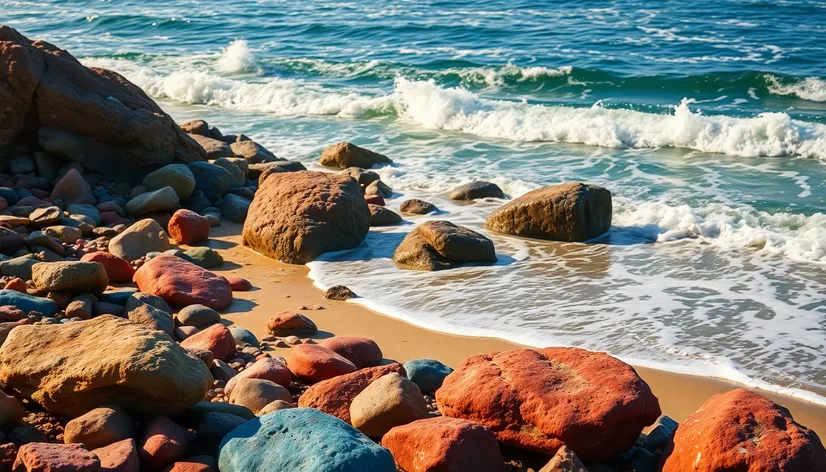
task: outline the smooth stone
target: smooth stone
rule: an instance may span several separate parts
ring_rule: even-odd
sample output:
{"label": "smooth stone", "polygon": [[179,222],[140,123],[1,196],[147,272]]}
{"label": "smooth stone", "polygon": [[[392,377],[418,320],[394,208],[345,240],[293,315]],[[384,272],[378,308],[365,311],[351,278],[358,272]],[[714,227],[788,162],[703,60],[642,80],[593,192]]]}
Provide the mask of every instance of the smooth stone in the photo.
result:
{"label": "smooth stone", "polygon": [[206,198],[211,202],[215,202],[225,194],[226,194],[229,188],[231,177],[230,173],[223,168],[219,166],[205,162],[195,162],[187,165],[195,178],[196,184],[194,191],[201,191]]}
{"label": "smooth stone", "polygon": [[4,289],[0,291],[0,305],[12,305],[27,313],[34,311],[41,313],[45,316],[53,316],[58,312],[59,308],[57,303],[47,298],[33,296],[28,294],[19,292],[14,290],[6,290]]}
{"label": "smooth stone", "polygon": [[365,434],[371,437],[381,437],[394,427],[402,425],[428,417],[427,405],[421,392],[416,384],[397,373],[389,373],[371,383],[354,398],[350,406],[350,412],[351,424]]}
{"label": "smooth stone", "polygon": [[218,267],[224,262],[222,257],[219,252],[211,248],[201,246],[184,251],[183,256],[186,260],[205,269],[209,269]]}
{"label": "smooth stone", "polygon": [[219,313],[211,308],[198,304],[193,304],[183,308],[177,313],[176,318],[179,324],[185,326],[192,326],[198,328],[204,328],[219,322],[221,321],[221,317]]}
{"label": "smooth stone", "polygon": [[78,214],[87,216],[93,220],[96,226],[101,224],[101,216],[100,212],[96,206],[85,204],[72,204],[67,207],[67,211],[71,214]]}
{"label": "smooth stone", "polygon": [[157,190],[141,194],[128,201],[126,205],[126,212],[131,215],[141,216],[150,213],[172,211],[179,208],[180,203],[179,198],[175,191],[172,187],[167,186]]}
{"label": "smooth stone", "polygon": [[174,190],[180,200],[186,200],[191,196],[195,187],[195,178],[190,169],[184,164],[169,164],[146,175],[142,183],[150,191],[160,189],[169,186]]}
{"label": "smooth stone", "polygon": [[116,237],[112,238],[109,244],[109,252],[130,262],[145,256],[148,252],[158,251],[162,252],[168,250],[170,246],[169,240],[167,235],[163,228],[154,219],[147,218],[134,223]]}
{"label": "smooth stone", "polygon": [[230,327],[229,329],[231,334],[235,341],[237,346],[242,346],[246,344],[257,347],[260,347],[260,343],[256,337],[252,332],[245,328],[241,327]]}
{"label": "smooth stone", "polygon": [[83,443],[87,448],[96,449],[133,437],[135,433],[135,425],[131,417],[119,407],[111,407],[105,406],[97,408],[69,421],[66,425],[64,431],[64,442],[69,443]]}
{"label": "smooth stone", "polygon": [[234,163],[225,158],[218,158],[211,162],[215,165],[221,167],[229,173],[230,177],[228,185],[230,189],[241,187],[245,184],[245,174],[243,170]]}
{"label": "smooth stone", "polygon": [[453,369],[437,360],[431,359],[414,359],[404,363],[404,367],[410,380],[417,384],[423,393],[433,393],[440,388],[445,378],[453,372]]}

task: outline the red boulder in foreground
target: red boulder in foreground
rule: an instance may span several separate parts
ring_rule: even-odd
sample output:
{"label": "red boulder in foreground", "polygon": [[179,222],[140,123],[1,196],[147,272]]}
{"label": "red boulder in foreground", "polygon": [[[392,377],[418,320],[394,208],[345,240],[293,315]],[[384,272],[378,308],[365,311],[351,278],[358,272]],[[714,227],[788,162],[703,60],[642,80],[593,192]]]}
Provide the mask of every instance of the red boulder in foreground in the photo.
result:
{"label": "red boulder in foreground", "polygon": [[504,461],[495,436],[489,429],[477,423],[461,419],[445,417],[438,417],[418,420],[408,424],[392,428],[381,440],[381,445],[390,450],[397,465],[407,472],[451,472],[455,471],[500,472],[504,471]]}
{"label": "red boulder in foreground", "polygon": [[176,256],[166,255],[159,255],[146,262],[135,274],[134,279],[140,291],[159,296],[172,305],[184,305],[201,304],[217,310],[227,307],[232,302],[232,290],[227,279]]}
{"label": "red boulder in foreground", "polygon": [[679,426],[673,441],[663,455],[662,472],[710,472],[727,471],[750,472],[776,471],[791,472],[826,472],[826,451],[817,435],[812,431],[794,421],[789,411],[760,395],[741,389],[735,389],[725,393],[713,396]]}
{"label": "red boulder in foreground", "polygon": [[653,423],[661,414],[658,400],[631,366],[607,354],[574,348],[546,348],[542,349],[519,349],[468,357],[447,379],[436,393],[436,400],[443,415],[476,421],[490,428],[504,444],[552,455],[565,443],[585,462],[600,462],[613,458],[633,445],[644,427]]}
{"label": "red boulder in foreground", "polygon": [[225,361],[235,352],[236,348],[235,341],[230,331],[223,324],[217,323],[186,338],[180,343],[181,347],[188,349],[199,349],[208,350],[212,352],[215,359]]}
{"label": "red boulder in foreground", "polygon": [[331,350],[319,345],[311,344],[301,344],[292,348],[287,359],[289,370],[297,376],[305,378],[315,382],[326,380],[337,376],[354,372],[358,369],[354,364],[345,358]]}
{"label": "red boulder in foreground", "polygon": [[17,458],[13,466],[15,471],[30,471],[34,472],[41,471],[45,472],[54,471],[81,472],[101,472],[101,464],[99,458],[79,444],[62,444],[40,443],[35,442],[24,445],[20,447]]}
{"label": "red boulder in foreground", "polygon": [[97,262],[103,265],[110,282],[131,282],[133,278],[135,271],[129,262],[122,258],[108,252],[102,251],[97,251],[83,255],[81,262]]}
{"label": "red boulder in foreground", "polygon": [[210,229],[211,227],[208,219],[191,210],[183,209],[178,209],[172,216],[167,224],[168,234],[178,242],[186,244],[190,244],[203,241],[209,238]]}

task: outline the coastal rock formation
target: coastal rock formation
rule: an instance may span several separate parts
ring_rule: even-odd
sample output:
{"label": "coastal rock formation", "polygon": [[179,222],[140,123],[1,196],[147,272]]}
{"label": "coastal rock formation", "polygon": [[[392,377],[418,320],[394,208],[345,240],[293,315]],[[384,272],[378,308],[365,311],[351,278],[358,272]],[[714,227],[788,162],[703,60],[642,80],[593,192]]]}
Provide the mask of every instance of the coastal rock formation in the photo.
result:
{"label": "coastal rock formation", "polygon": [[325,149],[322,154],[320,161],[321,165],[332,167],[338,167],[342,169],[353,167],[368,169],[377,164],[391,164],[392,160],[381,154],[360,147],[348,142],[340,142]]}
{"label": "coastal rock formation", "polygon": [[452,190],[449,196],[451,200],[472,200],[484,198],[497,198],[501,199],[505,197],[504,193],[500,187],[493,183],[485,181],[475,181],[462,185]]}
{"label": "coastal rock formation", "polygon": [[134,276],[134,280],[141,291],[159,296],[172,305],[183,305],[200,304],[218,310],[223,309],[232,302],[232,290],[227,279],[179,257],[168,255],[161,255],[153,258],[138,269]]}
{"label": "coastal rock formation", "polygon": [[69,53],[43,41],[31,41],[8,26],[0,26],[0,101],[6,109],[0,118],[0,159],[6,159],[15,144],[38,144],[52,155],[77,162],[103,175],[128,181],[142,178],[152,167],[177,162],[193,162],[206,158],[203,150],[176,125],[174,121],[139,88],[118,74],[104,69],[84,67]]}
{"label": "coastal rock formation", "polygon": [[211,376],[204,363],[188,355],[185,350],[163,333],[149,329],[114,316],[103,315],[84,322],[51,325],[25,325],[14,328],[0,349],[0,384],[17,390],[51,412],[72,417],[80,415],[102,404],[115,405],[132,412],[157,414],[179,412],[201,400],[209,387]]}
{"label": "coastal rock formation", "polygon": [[408,234],[394,252],[393,260],[397,263],[433,271],[452,268],[463,262],[470,262],[493,263],[497,261],[493,244],[491,240],[480,234],[447,221],[429,221],[419,226]]}
{"label": "coastal rock formation", "polygon": [[461,419],[445,417],[435,417],[416,421],[392,428],[381,440],[381,444],[391,452],[397,465],[407,472],[463,471],[486,472],[502,472],[506,466],[495,436],[489,429],[477,423]]}
{"label": "coastal rock formation", "polygon": [[391,454],[354,428],[339,419],[310,408],[296,408],[277,411],[247,422],[233,430],[224,438],[219,447],[219,469],[223,472],[247,472],[259,470],[284,471],[291,470],[357,472],[395,472],[396,468]]}
{"label": "coastal rock formation", "polygon": [[709,472],[725,470],[764,471],[797,471],[826,472],[826,451],[817,434],[794,421],[789,411],[761,395],[741,389],[734,390],[713,396],[680,425],[673,440],[663,455],[662,472]]}
{"label": "coastal rock formation", "polygon": [[369,210],[356,181],[347,176],[320,172],[302,171],[291,173],[278,173],[270,175],[261,185],[249,209],[243,230],[244,243],[253,249],[275,259],[292,264],[304,264],[327,252],[354,248],[361,244],[369,229],[371,219]]}
{"label": "coastal rock formation", "polygon": [[597,462],[611,459],[633,445],[644,427],[653,423],[661,414],[658,400],[632,367],[606,354],[574,348],[547,348],[543,349],[520,349],[468,357],[446,380],[436,392],[436,400],[443,415],[475,421],[489,427],[503,444],[553,454],[564,444],[570,447],[585,462]]}
{"label": "coastal rock formation", "polygon": [[593,185],[573,182],[545,187],[531,191],[501,207],[487,217],[486,223],[489,228],[495,231],[519,236],[562,241],[588,241],[610,230],[612,215],[612,204],[611,193],[606,189]]}

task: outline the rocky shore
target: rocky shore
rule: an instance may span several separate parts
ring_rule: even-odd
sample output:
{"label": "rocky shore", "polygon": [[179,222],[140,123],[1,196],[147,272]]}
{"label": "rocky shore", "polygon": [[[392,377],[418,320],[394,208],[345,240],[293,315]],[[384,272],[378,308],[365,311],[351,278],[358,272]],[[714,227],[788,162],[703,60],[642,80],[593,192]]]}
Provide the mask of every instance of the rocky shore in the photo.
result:
{"label": "rocky shore", "polygon": [[[0,289],[0,471],[397,471],[666,471],[826,471],[826,451],[816,433],[795,421],[788,410],[759,394],[738,388],[712,397],[680,424],[662,413],[659,400],[633,367],[607,354],[574,348],[513,349],[477,353],[452,366],[426,356],[401,363],[386,359],[380,344],[367,337],[324,335],[308,313],[324,306],[305,306],[269,315],[263,337],[238,321],[236,294],[261,289],[245,277],[219,275],[231,261],[210,245],[217,227],[243,225],[242,242],[251,250],[287,264],[304,264],[327,252],[359,247],[372,226],[396,225],[439,210],[421,199],[404,201],[396,213],[385,205],[394,192],[369,168],[392,164],[391,158],[348,142],[330,145],[318,159],[328,172],[307,171],[301,163],[280,159],[248,136],[227,134],[201,120],[177,124],[137,87],[114,72],[82,66],[66,51],[0,26],[0,100],[4,105],[0,120]],[[513,236],[588,242],[611,227],[611,192],[580,182],[543,188],[509,201],[487,218],[488,229]],[[493,241],[479,233],[452,223],[447,216],[417,225],[393,254],[399,270],[448,270],[463,264],[492,264],[497,260]],[[452,199],[505,198],[503,191],[490,182],[473,182],[451,192]],[[325,292],[330,305],[358,296],[340,285]]]}

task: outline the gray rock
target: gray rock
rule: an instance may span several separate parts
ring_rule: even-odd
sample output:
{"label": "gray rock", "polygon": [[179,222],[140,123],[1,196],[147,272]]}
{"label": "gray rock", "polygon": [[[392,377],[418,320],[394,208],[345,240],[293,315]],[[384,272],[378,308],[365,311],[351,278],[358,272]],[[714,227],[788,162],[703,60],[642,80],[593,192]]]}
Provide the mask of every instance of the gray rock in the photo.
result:
{"label": "gray rock", "polygon": [[675,434],[679,425],[679,423],[667,416],[664,415],[659,418],[650,431],[647,436],[644,444],[644,448],[652,453],[659,450],[663,450],[668,443]]}
{"label": "gray rock", "polygon": [[12,159],[9,164],[11,174],[27,174],[35,172],[35,163],[33,159],[29,156],[19,156]]}
{"label": "gray rock", "polygon": [[223,259],[220,253],[209,247],[197,247],[183,252],[183,256],[185,259],[197,265],[206,269],[214,268],[219,266],[223,263]]}
{"label": "gray rock", "polygon": [[80,204],[72,204],[67,207],[67,211],[71,214],[83,215],[87,216],[93,220],[95,225],[99,226],[101,223],[100,211],[96,207],[92,205]]}
{"label": "gray rock", "polygon": [[172,187],[168,186],[155,191],[144,193],[137,196],[130,200],[126,205],[126,212],[131,215],[135,215],[139,216],[155,212],[163,212],[176,210],[181,205],[177,194]]}
{"label": "gray rock", "polygon": [[207,208],[211,206],[211,202],[204,196],[203,192],[199,191],[193,193],[189,198],[181,202],[182,207],[196,212],[200,212]]}
{"label": "gray rock", "polygon": [[221,202],[220,207],[222,215],[228,220],[235,223],[243,223],[246,219],[251,201],[243,198],[234,194],[226,194]]}
{"label": "gray rock", "polygon": [[245,328],[241,327],[230,327],[229,330],[234,339],[237,346],[242,346],[246,344],[256,347],[260,347],[260,343],[257,338],[252,332]]}
{"label": "gray rock", "polygon": [[198,304],[193,304],[181,309],[176,316],[178,323],[183,326],[192,326],[198,328],[204,328],[216,323],[219,323],[221,319],[220,314],[214,309]]}
{"label": "gray rock", "polygon": [[142,183],[148,190],[157,190],[168,186],[173,188],[181,201],[190,197],[195,187],[195,178],[189,168],[184,164],[170,164],[154,171],[148,174],[144,179]]}
{"label": "gray rock", "polygon": [[226,158],[218,158],[213,161],[214,164],[223,168],[230,174],[229,187],[231,189],[241,187],[245,184],[245,172],[235,164]]}
{"label": "gray rock", "polygon": [[34,155],[38,174],[50,181],[54,181],[58,177],[58,172],[62,164],[62,162],[58,159],[45,152],[35,152]]}
{"label": "gray rock", "polygon": [[195,162],[187,165],[195,178],[196,184],[194,191],[201,191],[210,202],[214,202],[227,193],[232,175],[228,171],[221,167],[207,162]]}

